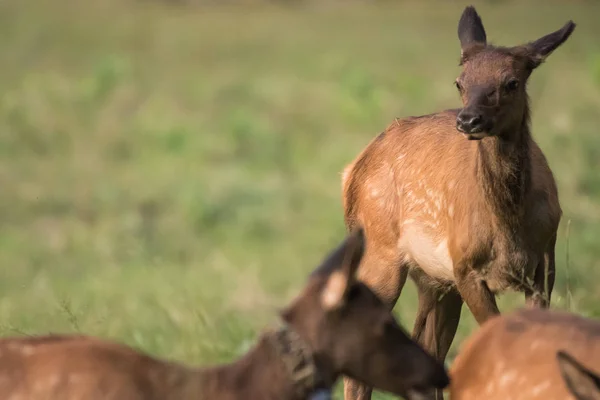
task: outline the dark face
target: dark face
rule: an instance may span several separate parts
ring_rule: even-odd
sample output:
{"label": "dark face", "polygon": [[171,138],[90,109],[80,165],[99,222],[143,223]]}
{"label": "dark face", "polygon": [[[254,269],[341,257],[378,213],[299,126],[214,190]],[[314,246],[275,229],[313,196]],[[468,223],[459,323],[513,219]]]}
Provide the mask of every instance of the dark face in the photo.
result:
{"label": "dark face", "polygon": [[463,69],[460,75],[456,80],[456,85],[461,97],[464,108],[459,112],[456,122],[456,128],[470,140],[476,140],[499,134],[519,124],[523,120],[527,95],[525,89],[526,81],[530,73],[526,65],[526,60],[504,49],[484,48],[471,55],[463,64]]}
{"label": "dark face", "polygon": [[487,37],[481,19],[474,8],[470,6],[464,10],[458,25],[458,34],[461,45],[461,59],[462,71],[456,82],[464,107],[457,115],[456,124],[457,130],[461,132],[470,140],[479,140],[489,136],[500,136],[509,139],[512,132],[517,131],[525,121],[527,108],[526,82],[532,71],[540,65],[550,53],[567,40],[575,28],[575,24],[571,20],[559,30],[527,44],[508,48],[487,45]]}
{"label": "dark face", "polygon": [[449,379],[444,366],[424,351],[418,344],[414,342],[397,322],[393,315],[375,294],[364,284],[357,282],[350,288],[344,307],[336,312],[329,314],[324,322],[328,336],[326,346],[333,351],[332,356],[343,374],[364,382],[378,389],[409,398],[413,395],[430,391],[434,388],[444,389],[448,384]]}

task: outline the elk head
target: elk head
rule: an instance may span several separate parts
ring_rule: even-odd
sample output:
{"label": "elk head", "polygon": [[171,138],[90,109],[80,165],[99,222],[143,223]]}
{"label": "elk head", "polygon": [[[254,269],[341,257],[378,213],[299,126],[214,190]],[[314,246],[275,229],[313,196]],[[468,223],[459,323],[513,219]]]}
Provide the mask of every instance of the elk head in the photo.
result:
{"label": "elk head", "polygon": [[416,396],[436,388],[444,388],[450,383],[445,368],[418,345],[396,321],[388,307],[363,283],[357,280],[356,274],[365,250],[365,241],[363,231],[360,227],[352,233],[312,274],[304,291],[282,314],[282,318],[300,334],[313,350],[316,363],[329,366],[327,370],[336,371],[353,378],[360,377],[365,383],[400,396]]}
{"label": "elk head", "polygon": [[478,140],[488,136],[499,136],[510,140],[510,135],[517,131],[528,118],[528,103],[526,89],[526,83],[531,73],[557,48],[569,38],[575,27],[575,23],[569,21],[560,29],[529,43],[513,47],[498,47],[488,44],[485,30],[482,21],[474,7],[470,6],[464,10],[458,25],[458,35],[461,46],[461,61],[462,71],[455,83],[463,101],[463,108],[459,113],[456,120],[456,128],[470,140]]}

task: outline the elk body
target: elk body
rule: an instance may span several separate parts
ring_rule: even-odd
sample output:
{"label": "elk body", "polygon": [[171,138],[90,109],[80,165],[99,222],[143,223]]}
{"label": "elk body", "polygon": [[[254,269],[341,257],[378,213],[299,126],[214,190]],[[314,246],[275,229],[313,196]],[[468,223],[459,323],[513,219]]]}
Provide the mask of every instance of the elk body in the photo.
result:
{"label": "elk body", "polygon": [[450,392],[452,400],[473,400],[477,399],[498,400],[563,400],[570,399],[587,400],[600,399],[600,380],[594,371],[600,371],[600,322],[566,312],[541,309],[525,309],[490,319],[464,342],[450,369],[451,384]]}
{"label": "elk body", "polygon": [[[368,246],[358,277],[373,289],[389,307],[394,307],[409,274],[417,285],[419,301],[413,336],[431,353],[443,362],[453,341],[464,301],[480,325],[499,312],[494,296],[508,289],[524,292],[528,307],[548,307],[554,282],[556,234],[562,214],[555,181],[544,155],[530,134],[530,111],[526,85],[531,73],[559,46],[568,39],[576,25],[570,21],[559,30],[527,44],[513,47],[499,47],[488,44],[482,21],[473,7],[467,7],[459,20],[458,31],[461,47],[461,72],[456,82],[464,108],[397,120],[371,142],[344,170],[342,180],[342,196],[347,228],[351,229],[358,224],[364,226]],[[350,380],[345,381],[345,399],[370,399],[371,389]]]}
{"label": "elk body", "polygon": [[160,360],[123,345],[87,336],[48,336],[29,338],[5,338],[0,341],[0,399],[55,400],[93,400],[208,399],[231,400],[240,399],[257,400],[304,399],[329,390],[340,374],[348,375],[388,392],[404,396],[419,396],[432,388],[443,388],[449,383],[445,368],[413,341],[397,323],[390,311],[368,287],[354,278],[364,251],[364,237],[361,230],[356,230],[313,272],[301,294],[281,313],[282,327],[264,332],[258,342],[246,355],[232,364],[205,368],[194,368],[170,361]]}

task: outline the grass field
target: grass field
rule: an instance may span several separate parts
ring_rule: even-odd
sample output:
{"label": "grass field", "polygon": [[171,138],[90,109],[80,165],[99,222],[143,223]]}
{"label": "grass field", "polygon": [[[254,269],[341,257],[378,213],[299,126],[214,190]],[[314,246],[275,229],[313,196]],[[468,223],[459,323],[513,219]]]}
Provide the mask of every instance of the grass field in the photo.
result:
{"label": "grass field", "polygon": [[[296,294],[308,274],[344,235],[340,194],[340,171],[369,141],[396,117],[430,112],[460,105],[453,82],[458,72],[457,21],[466,3],[451,1],[347,3],[325,2],[325,6],[203,7],[141,1],[7,0],[0,2],[0,249],[0,332],[4,335],[56,332],[81,332],[116,339],[158,355],[195,363],[226,362],[246,350],[262,327],[274,320],[278,308]],[[533,131],[558,179],[564,215],[557,246],[558,277],[552,306],[600,318],[600,129],[600,4],[593,1],[475,1],[493,43],[512,44],[533,40],[573,19],[579,25],[571,39],[534,73],[528,88],[533,102]],[[410,331],[417,301],[410,282],[395,310]],[[466,307],[452,352],[476,326]],[[503,295],[500,306],[506,311],[523,304],[523,296]]]}

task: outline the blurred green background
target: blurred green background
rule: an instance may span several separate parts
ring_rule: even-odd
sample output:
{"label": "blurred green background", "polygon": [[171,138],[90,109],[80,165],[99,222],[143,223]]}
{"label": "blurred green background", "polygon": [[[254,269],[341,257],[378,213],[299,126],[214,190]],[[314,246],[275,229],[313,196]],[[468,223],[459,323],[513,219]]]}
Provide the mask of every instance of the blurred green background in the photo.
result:
{"label": "blurred green background", "polygon": [[[359,151],[395,118],[460,106],[453,82],[459,71],[456,25],[466,3],[455,1],[245,2],[157,1],[5,0],[0,2],[0,289],[0,330],[3,335],[80,332],[116,339],[158,355],[194,363],[227,362],[249,348],[257,334],[300,289],[309,273],[345,234],[341,205],[340,171]],[[558,181],[564,214],[557,246],[558,277],[552,306],[600,317],[600,248],[597,244],[600,231],[600,3],[593,1],[474,1],[493,43],[512,45],[532,40],[561,27],[570,18],[578,24],[575,34],[533,74],[529,87],[533,108],[533,132],[547,156]],[[395,310],[405,327],[411,331],[417,299],[409,282]],[[450,358],[476,324],[466,308]],[[524,304],[522,295],[504,295],[499,303],[505,311]]]}

